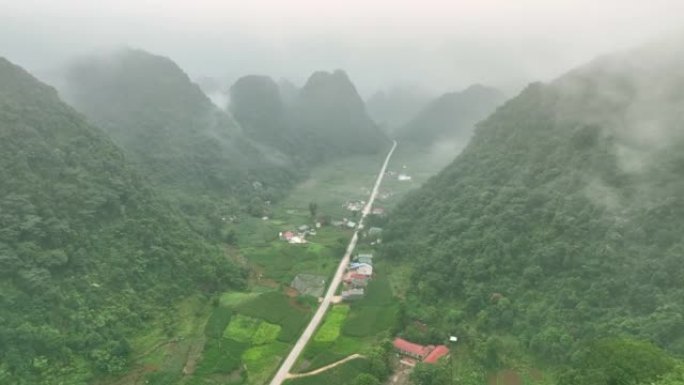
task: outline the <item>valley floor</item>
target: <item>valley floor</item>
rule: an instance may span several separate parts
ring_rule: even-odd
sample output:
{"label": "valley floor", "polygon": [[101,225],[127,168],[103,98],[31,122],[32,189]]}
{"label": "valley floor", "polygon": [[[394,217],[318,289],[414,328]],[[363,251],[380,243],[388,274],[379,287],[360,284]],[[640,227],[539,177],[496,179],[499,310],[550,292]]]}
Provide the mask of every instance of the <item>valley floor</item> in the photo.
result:
{"label": "valley floor", "polygon": [[[320,166],[312,171],[310,178],[293,189],[287,198],[271,207],[271,216],[267,218],[241,218],[235,223],[236,243],[226,246],[226,255],[232,262],[245,265],[251,271],[248,290],[243,293],[227,293],[216,299],[189,298],[177,305],[173,317],[159,319],[150,327],[142,331],[132,344],[135,362],[131,371],[123,377],[101,380],[98,385],[157,384],[240,384],[259,385],[267,383],[291,348],[319,304],[315,297],[301,294],[289,286],[300,273],[320,277],[328,283],[354,230],[329,225],[316,228],[309,206],[313,201],[317,205],[316,216],[330,221],[355,220],[355,216],[344,206],[349,201],[366,201],[385,154],[375,156],[359,156],[342,159]],[[311,372],[349,356],[369,352],[383,338],[396,320],[398,307],[395,295],[399,293],[398,281],[386,274],[391,268],[378,261],[377,276],[368,290],[369,296],[353,304],[348,312],[333,325],[326,325],[326,336],[321,336],[321,326],[293,368],[297,372]],[[448,152],[420,151],[400,145],[390,163],[375,205],[389,211],[409,191],[416,188],[449,161]],[[292,244],[280,239],[279,234],[288,231],[296,232],[304,224],[316,233],[306,235],[307,244]],[[347,379],[367,365],[364,359],[356,359],[336,367],[334,372],[343,370]],[[320,383],[320,375],[288,380],[286,384]],[[372,246],[362,241],[357,251],[372,251]],[[399,181],[398,174],[410,175],[412,179]],[[334,308],[349,306],[339,303]]]}

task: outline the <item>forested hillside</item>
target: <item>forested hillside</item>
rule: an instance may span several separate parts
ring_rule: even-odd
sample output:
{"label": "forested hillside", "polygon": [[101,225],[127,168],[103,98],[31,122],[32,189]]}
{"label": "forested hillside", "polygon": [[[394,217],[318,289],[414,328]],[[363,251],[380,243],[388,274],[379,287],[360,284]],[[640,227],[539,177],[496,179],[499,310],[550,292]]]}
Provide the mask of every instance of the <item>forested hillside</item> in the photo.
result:
{"label": "forested hillside", "polygon": [[421,110],[407,123],[397,130],[397,137],[402,141],[425,145],[440,141],[454,141],[466,143],[471,136],[477,122],[485,118],[504,102],[505,98],[503,94],[496,89],[479,85],[473,85],[462,91],[449,93],[443,95],[429,103]]}
{"label": "forested hillside", "polygon": [[215,106],[175,63],[168,59],[137,50],[124,50],[108,55],[82,58],[72,65],[67,76],[67,85],[63,91],[74,106],[99,125],[123,148],[153,182],[178,200],[187,214],[207,213],[206,223],[195,223],[206,233],[217,227],[216,222],[245,208],[255,215],[263,215],[268,206],[265,202],[279,198],[299,176],[287,157],[270,147],[266,148],[244,136],[238,127],[227,114]]}
{"label": "forested hillside", "polygon": [[383,151],[389,144],[389,140],[368,115],[364,103],[347,75],[341,69],[331,73],[321,71],[313,74],[301,90],[294,89],[288,82],[279,87],[270,77],[251,75],[241,78],[230,88],[231,102],[230,110],[248,135],[264,142],[269,143],[300,161],[318,161],[353,154],[367,154]]}
{"label": "forested hillside", "polygon": [[207,244],[193,232],[174,210],[153,191],[126,160],[122,151],[99,129],[86,123],[85,119],[59,99],[55,90],[39,82],[26,72],[4,59],[0,59],[0,307],[0,384],[87,384],[94,373],[119,373],[128,365],[130,349],[128,338],[146,322],[164,312],[181,297],[199,292],[208,293],[244,285],[245,277],[242,271],[226,261],[221,250]]}
{"label": "forested hillside", "polygon": [[[385,238],[385,256],[415,267],[408,297],[407,319],[419,319],[435,327],[433,338],[455,332],[479,349],[482,364],[495,368],[532,353],[542,363],[573,366],[580,371],[564,377],[567,383],[617,384],[648,383],[655,378],[634,376],[628,381],[607,379],[613,374],[590,372],[618,352],[650,352],[631,343],[606,343],[585,354],[586,342],[608,337],[629,337],[652,342],[677,355],[684,355],[684,264],[684,126],[684,51],[681,44],[669,44],[603,57],[548,84],[532,84],[479,125],[469,145],[451,165],[403,202],[391,217]],[[647,361],[631,360],[632,369],[648,372]]]}
{"label": "forested hillside", "polygon": [[229,108],[234,117],[240,124],[246,135],[280,149],[292,156],[297,153],[304,138],[298,138],[294,135],[288,120],[288,110],[281,96],[280,87],[269,76],[247,75],[237,80],[230,88],[230,104]]}
{"label": "forested hillside", "polygon": [[351,153],[367,154],[382,151],[389,146],[389,140],[368,115],[363,101],[345,72],[339,69],[331,73],[322,71],[313,73],[301,90],[294,111],[294,122],[299,138],[304,141],[308,151],[318,157],[333,156],[345,156]]}

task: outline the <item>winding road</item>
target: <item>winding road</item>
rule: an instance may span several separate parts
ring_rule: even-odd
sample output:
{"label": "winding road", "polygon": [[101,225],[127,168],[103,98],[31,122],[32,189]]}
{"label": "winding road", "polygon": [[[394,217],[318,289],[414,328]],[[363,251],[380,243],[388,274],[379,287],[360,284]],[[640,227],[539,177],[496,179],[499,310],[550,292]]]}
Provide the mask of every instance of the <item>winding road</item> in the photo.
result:
{"label": "winding road", "polygon": [[338,287],[342,280],[345,270],[351,259],[351,255],[355,248],[358,241],[358,231],[363,228],[363,222],[365,218],[370,212],[374,201],[377,195],[389,162],[392,155],[397,145],[397,141],[393,141],[392,147],[387,155],[378,175],[369,199],[362,211],[362,214],[357,227],[327,291],[323,299],[316,312],[289,354],[283,362],[270,383],[270,385],[281,385],[288,375],[292,367],[323,319],[325,314],[330,306],[333,297]]}

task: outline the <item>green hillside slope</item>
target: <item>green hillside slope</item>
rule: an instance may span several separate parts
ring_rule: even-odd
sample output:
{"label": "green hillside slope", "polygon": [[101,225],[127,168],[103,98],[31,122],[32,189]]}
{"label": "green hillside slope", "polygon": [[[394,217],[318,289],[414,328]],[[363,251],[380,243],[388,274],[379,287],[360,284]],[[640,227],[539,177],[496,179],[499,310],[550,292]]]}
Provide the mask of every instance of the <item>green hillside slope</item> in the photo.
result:
{"label": "green hillside slope", "polygon": [[471,136],[477,122],[485,118],[504,102],[505,98],[501,92],[493,88],[480,85],[473,85],[462,91],[449,93],[443,95],[429,103],[406,124],[398,130],[397,135],[401,141],[411,142],[424,145],[428,145],[440,141],[456,141],[465,143]]}
{"label": "green hillside slope", "polygon": [[533,84],[479,125],[469,145],[451,165],[403,202],[393,215],[385,237],[385,255],[414,265],[413,285],[409,290],[409,318],[420,319],[436,327],[435,336],[456,332],[481,342],[482,359],[495,366],[507,358],[498,335],[512,336],[520,345],[507,353],[519,358],[531,351],[541,361],[555,365],[568,364],[568,359],[588,341],[610,336],[625,336],[652,341],[673,353],[684,354],[684,266],[681,262],[684,249],[684,78],[682,45],[670,44],[601,58],[548,84]]}
{"label": "green hillside slope", "polygon": [[64,93],[75,107],[100,126],[124,149],[154,183],[176,197],[186,213],[193,214],[200,212],[207,216],[210,224],[204,224],[202,228],[216,227],[216,221],[247,208],[254,215],[265,215],[265,202],[279,198],[299,178],[299,173],[292,167],[288,157],[269,147],[265,147],[247,138],[227,114],[215,106],[175,63],[168,59],[137,50],[124,50],[107,55],[87,57],[75,62],[70,68]]}
{"label": "green hillside slope", "polygon": [[169,206],[156,195],[126,161],[123,154],[103,132],[85,122],[84,118],[60,100],[55,90],[39,82],[23,70],[4,59],[0,59],[0,308],[0,384],[86,384],[94,373],[117,373],[125,368],[129,359],[129,337],[180,297],[198,292],[211,292],[244,285],[244,273],[226,261],[221,251],[200,239]]}

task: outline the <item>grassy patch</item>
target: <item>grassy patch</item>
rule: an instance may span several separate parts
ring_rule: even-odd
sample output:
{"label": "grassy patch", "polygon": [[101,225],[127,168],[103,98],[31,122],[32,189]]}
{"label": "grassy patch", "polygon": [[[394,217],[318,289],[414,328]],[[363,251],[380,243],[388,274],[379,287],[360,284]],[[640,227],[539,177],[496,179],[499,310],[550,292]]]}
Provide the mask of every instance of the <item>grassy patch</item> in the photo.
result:
{"label": "grassy patch", "polygon": [[236,306],[246,301],[247,300],[255,298],[259,293],[247,292],[228,292],[221,294],[219,302],[221,306],[231,308]]}
{"label": "grassy patch", "polygon": [[207,340],[202,358],[198,365],[195,375],[228,374],[240,369],[241,365],[241,357],[244,351],[248,348],[248,344],[238,341],[226,339]]}
{"label": "grassy patch", "polygon": [[366,291],[367,294],[365,298],[352,304],[350,313],[342,328],[342,334],[354,337],[369,337],[394,328],[398,320],[399,305],[393,294],[387,278],[383,276],[379,276],[370,282]]}
{"label": "grassy patch", "polygon": [[278,325],[262,321],[256,331],[252,337],[252,345],[261,345],[269,343],[275,341],[279,334],[282,328]]}
{"label": "grassy patch", "polygon": [[[306,348],[300,361],[299,371],[310,371],[330,364],[338,361],[352,354],[363,354],[368,347],[368,342],[362,339],[340,336],[333,342],[322,342],[312,341]],[[309,362],[305,369],[300,365],[305,361]]]}
{"label": "grassy patch", "polygon": [[224,307],[219,306],[214,308],[205,326],[204,332],[207,337],[214,338],[220,338],[230,321],[232,317],[232,310]]}
{"label": "grassy patch", "polygon": [[338,305],[333,307],[331,311],[328,314],[323,324],[316,333],[314,337],[314,341],[321,342],[333,342],[340,336],[340,329],[349,312],[349,305]]}
{"label": "grassy patch", "polygon": [[263,319],[270,323],[279,325],[283,328],[278,336],[278,340],[285,342],[292,342],[297,338],[307,322],[311,313],[311,308],[295,307],[292,300],[280,292],[267,292],[252,300],[246,302],[238,306],[235,310],[240,313],[251,317]]}
{"label": "grassy patch", "polygon": [[374,336],[386,330],[390,330],[396,325],[399,309],[398,305],[390,305],[388,306],[366,306],[357,308],[351,313],[343,327],[342,331],[344,335],[355,337],[365,337]]}
{"label": "grassy patch", "polygon": [[223,338],[232,339],[241,342],[250,342],[253,336],[256,332],[261,322],[260,320],[248,317],[238,314],[232,318],[230,322],[223,333]]}
{"label": "grassy patch", "polygon": [[[329,239],[316,237],[315,243],[300,245],[293,245],[283,242],[277,241],[264,246],[243,248],[242,252],[249,261],[257,265],[263,272],[264,276],[284,284],[288,285],[297,274],[304,273],[327,276],[333,271],[343,253],[344,245],[349,239],[335,229],[326,229],[319,231]],[[342,242],[337,239],[342,237]]]}
{"label": "grassy patch", "polygon": [[277,369],[278,365],[288,352],[290,345],[279,342],[273,342],[264,345],[253,347],[245,351],[242,356],[242,360],[247,370],[247,374],[248,384],[264,384],[273,374]]}
{"label": "grassy patch", "polygon": [[331,385],[346,385],[352,382],[357,375],[369,371],[369,362],[365,359],[354,359],[324,372],[318,375],[293,379],[285,381],[284,384],[291,385],[318,385],[322,384]]}

